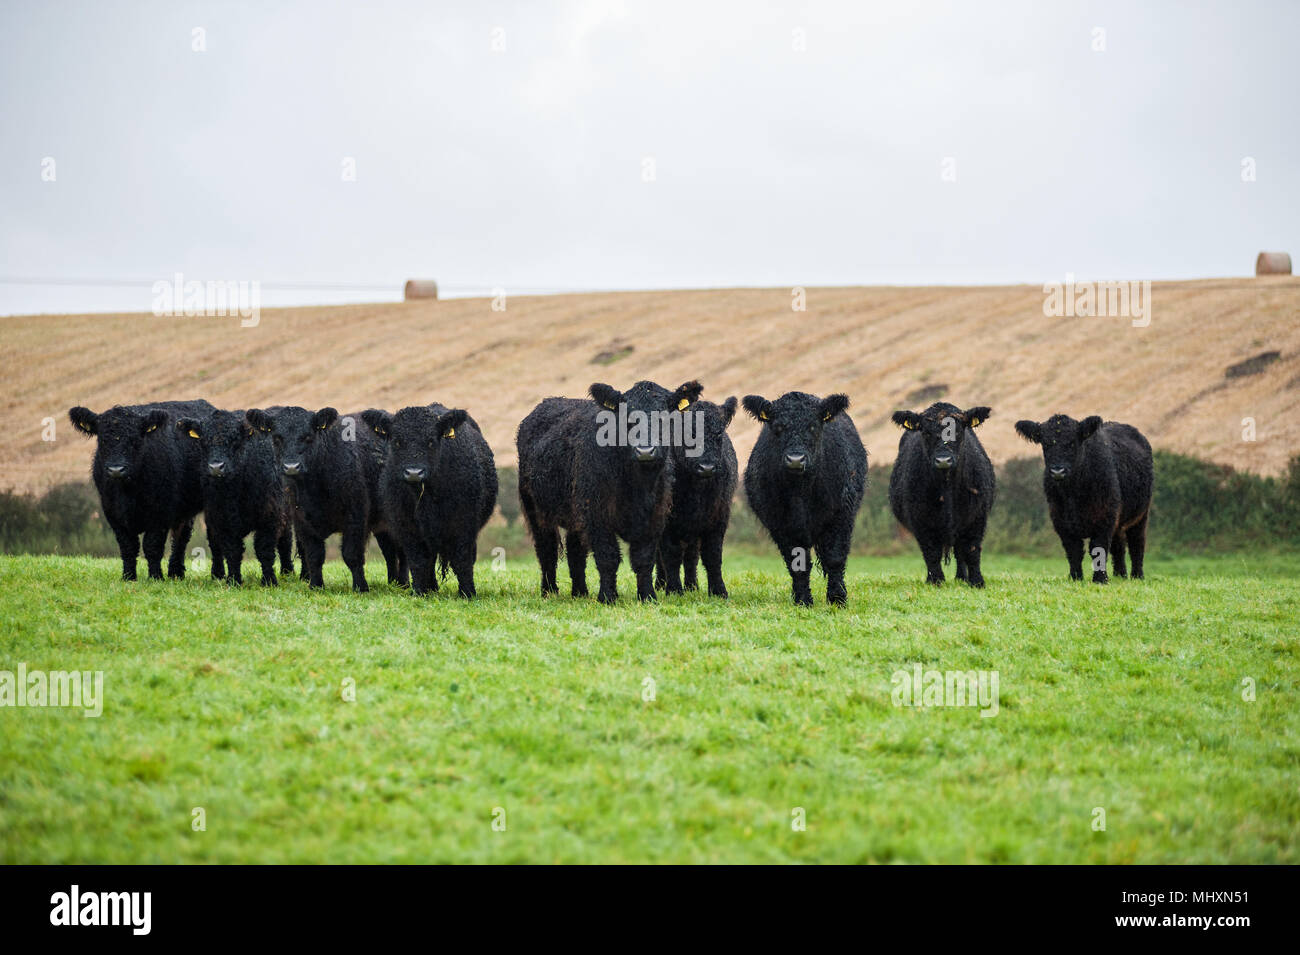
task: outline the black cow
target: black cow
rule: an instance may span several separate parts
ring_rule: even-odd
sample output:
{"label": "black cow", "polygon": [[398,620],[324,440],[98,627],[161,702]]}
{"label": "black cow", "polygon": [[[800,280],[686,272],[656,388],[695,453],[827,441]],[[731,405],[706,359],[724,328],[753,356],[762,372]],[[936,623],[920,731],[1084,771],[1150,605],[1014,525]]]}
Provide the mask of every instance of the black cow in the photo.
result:
{"label": "black cow", "polygon": [[630,561],[637,578],[637,596],[642,601],[655,599],[653,572],[670,505],[674,467],[665,447],[683,436],[681,412],[697,400],[703,386],[693,380],[672,391],[650,381],[640,381],[624,393],[600,382],[590,385],[590,399],[550,397],[538,404],[519,426],[517,437],[520,501],[540,565],[542,595],[559,592],[556,578],[560,529],[564,530],[573,597],[587,596],[586,561],[588,552],[593,554],[600,579],[598,601],[609,604],[617,600],[616,574],[622,559],[619,538],[628,542]]}
{"label": "black cow", "polygon": [[378,495],[379,475],[382,468],[384,444],[360,414],[340,417],[335,409],[326,407],[315,412],[295,407],[282,409],[274,418],[272,433],[293,505],[294,524],[303,558],[303,574],[313,588],[323,586],[322,572],[326,538],[335,533],[342,533],[342,557],[352,573],[354,591],[368,591],[364,573],[365,548],[369,535],[374,532],[386,561],[389,583],[405,583],[399,571],[401,554],[383,519]]}
{"label": "black cow", "polygon": [[[196,516],[202,509],[198,450],[181,441],[169,422],[178,416],[210,413],[214,407],[202,399],[114,407],[97,414],[82,406],[70,408],[69,417],[79,432],[98,439],[91,472],[101,500],[101,509],[119,544],[123,580],[135,581],[141,534],[150,579],[163,579],[161,563],[169,532],[173,541],[166,576],[178,579],[184,578],[186,551]],[[213,560],[213,576],[221,576],[220,562]]]}
{"label": "black cow", "polygon": [[[409,573],[407,559],[394,530],[390,527],[383,505],[381,493],[383,471],[388,452],[386,436],[366,422],[363,412],[346,416],[357,421],[359,425],[356,432],[358,444],[361,450],[363,468],[370,501],[369,516],[370,531],[375,537],[385,561],[388,583],[405,588],[409,586]],[[383,409],[367,409],[383,416],[389,413]]]}
{"label": "black cow", "polygon": [[847,598],[844,575],[855,520],[867,483],[867,454],[847,410],[850,399],[839,393],[823,399],[801,392],[789,392],[773,402],[755,394],[744,397],[744,409],[764,425],[749,458],[744,478],[745,493],[753,511],[772,537],[790,571],[794,603],[811,606],[809,552],[815,548],[818,563],[827,577],[826,600],[842,606]]}
{"label": "black cow", "polygon": [[[295,535],[294,511],[295,507],[293,483],[286,478],[284,482],[285,496],[285,525],[277,542],[277,550],[280,557],[280,576],[290,576],[294,573],[293,554]],[[274,422],[286,415],[294,415],[300,412],[309,414],[305,409],[295,406],[272,406],[264,409]],[[297,547],[301,579],[308,580],[309,576],[306,566],[302,562],[302,545],[299,537]],[[279,442],[274,441],[278,466],[283,467]],[[273,440],[276,433],[273,427]]]}
{"label": "black cow", "polygon": [[417,595],[438,590],[438,571],[445,578],[449,564],[457,578],[459,596],[475,597],[474,566],[477,555],[477,535],[495,509],[498,481],[492,452],[473,418],[466,411],[435,404],[403,408],[394,415],[372,408],[361,415],[373,432],[386,441],[386,455],[379,479],[379,494],[384,517],[409,565],[412,588]]}
{"label": "black cow", "polygon": [[179,420],[175,427],[201,450],[204,516],[215,562],[218,556],[225,559],[228,584],[242,585],[241,566],[246,535],[254,534],[254,552],[262,570],[262,586],[276,586],[275,561],[277,544],[286,518],[284,487],[271,436],[272,418],[259,408],[245,411],[215,411],[204,418],[186,417]]}
{"label": "black cow", "polygon": [[974,430],[989,417],[992,409],[982,406],[964,410],[945,402],[936,402],[920,414],[909,411],[896,411],[891,420],[905,430],[900,439],[898,456],[890,479],[889,494],[891,508],[898,522],[915,536],[926,564],[928,583],[939,585],[946,579],[941,564],[955,551],[958,578],[977,588],[985,586],[980,565],[982,541],[995,494],[995,472]]}
{"label": "black cow", "polygon": [[657,560],[656,586],[671,594],[683,591],[682,573],[684,569],[686,590],[698,590],[697,561],[704,560],[709,595],[725,598],[729,595],[721,573],[722,551],[738,477],[737,456],[726,430],[733,419],[738,399],[730,396],[721,406],[702,400],[696,402],[683,416],[694,425],[693,443],[684,441],[673,445],[674,479],[670,509],[660,543]]}
{"label": "black cow", "polygon": [[1052,522],[1067,554],[1071,579],[1082,580],[1083,541],[1088,538],[1094,583],[1107,583],[1106,560],[1108,551],[1113,560],[1115,576],[1126,577],[1125,549],[1131,554],[1133,578],[1142,579],[1147,526],[1154,481],[1153,455],[1149,441],[1133,426],[1116,422],[1103,422],[1099,416],[1091,416],[1080,422],[1060,413],[1041,423],[1028,420],[1017,421],[1015,429],[1024,439],[1042,445],[1045,462],[1044,489]]}

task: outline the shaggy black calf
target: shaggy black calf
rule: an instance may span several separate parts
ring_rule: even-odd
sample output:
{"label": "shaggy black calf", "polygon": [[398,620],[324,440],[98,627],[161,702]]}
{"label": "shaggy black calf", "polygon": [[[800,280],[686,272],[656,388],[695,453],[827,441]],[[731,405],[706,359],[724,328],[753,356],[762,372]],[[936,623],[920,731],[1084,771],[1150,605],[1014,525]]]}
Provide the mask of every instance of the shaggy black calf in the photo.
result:
{"label": "shaggy black calf", "polygon": [[[286,478],[284,482],[285,498],[285,525],[277,542],[277,549],[280,560],[280,576],[290,576],[294,573],[293,554],[295,530],[294,513],[295,507],[292,482]],[[285,415],[294,415],[300,412],[309,414],[306,410],[296,406],[273,406],[264,409],[273,421],[273,437],[277,458],[277,464],[282,469],[283,461],[280,455],[280,444],[275,439],[274,423]],[[302,553],[301,538],[299,538],[298,551],[301,579],[308,580],[307,567],[302,564]]]}
{"label": "shaggy black calf", "polygon": [[743,481],[749,505],[774,540],[791,574],[794,603],[811,606],[809,551],[815,548],[817,560],[827,578],[826,601],[844,605],[847,597],[844,575],[855,520],[867,483],[867,455],[854,424],[846,412],[850,399],[839,393],[823,399],[801,392],[790,392],[773,402],[754,394],[743,398],[746,411],[764,424],[749,459]]}
{"label": "shaggy black calf", "polygon": [[1067,554],[1071,579],[1082,580],[1083,541],[1088,538],[1094,583],[1105,583],[1107,552],[1113,560],[1115,576],[1126,577],[1125,550],[1131,554],[1133,578],[1142,579],[1147,527],[1154,477],[1152,449],[1146,438],[1132,426],[1091,416],[1080,422],[1059,413],[1042,423],[1026,420],[1017,421],[1015,429],[1023,438],[1042,446],[1045,461],[1044,486],[1051,520]]}
{"label": "shaggy black calf", "polygon": [[658,550],[656,586],[671,594],[683,591],[682,573],[684,569],[685,590],[698,590],[697,563],[703,558],[709,595],[725,598],[729,595],[721,573],[722,551],[738,476],[737,456],[726,430],[733,419],[738,399],[730,396],[721,406],[700,399],[685,414],[694,418],[695,448],[684,442],[673,445],[674,477],[670,509]]}
{"label": "shaggy black calf", "polygon": [[227,583],[243,585],[241,567],[246,535],[254,534],[254,553],[262,568],[261,585],[276,586],[275,561],[277,544],[285,519],[285,490],[271,435],[273,419],[259,408],[245,411],[216,411],[204,418],[186,417],[176,423],[177,430],[199,447],[201,455],[204,515],[215,564],[218,559],[225,560]]}
{"label": "shaggy black calf", "polygon": [[[365,421],[364,412],[347,416],[359,424],[356,432],[369,499],[369,527],[377,542],[385,561],[388,583],[405,588],[409,586],[409,571],[405,554],[399,543],[395,532],[390,526],[382,503],[381,486],[384,466],[388,452],[386,436]],[[368,409],[380,415],[389,415],[385,409]]]}
{"label": "shaggy black calf", "polygon": [[384,517],[409,565],[412,587],[416,595],[438,590],[438,570],[445,579],[448,565],[456,575],[460,597],[475,597],[474,565],[477,555],[477,535],[495,509],[498,481],[492,452],[475,421],[463,410],[434,405],[402,408],[395,416],[376,409],[367,410],[361,417],[374,433],[386,441],[386,454],[379,480],[379,495]]}
{"label": "shaggy black calf", "polygon": [[904,429],[889,486],[890,506],[898,522],[917,538],[927,569],[927,582],[938,585],[946,579],[941,564],[955,551],[957,564],[956,577],[975,587],[985,586],[980,567],[982,541],[995,493],[995,472],[974,430],[991,415],[988,406],[964,410],[940,401],[919,414],[909,411],[895,411],[891,420]]}
{"label": "shaggy black calf", "polygon": [[617,601],[616,573],[621,560],[620,539],[627,541],[639,600],[655,600],[653,577],[656,556],[670,508],[674,466],[666,447],[685,437],[683,411],[696,401],[703,387],[693,380],[672,391],[650,381],[639,381],[625,393],[599,382],[589,388],[590,399],[546,398],[521,422],[517,435],[520,501],[540,565],[542,595],[559,592],[556,578],[560,529],[566,531],[565,542],[573,597],[587,596],[586,562],[589,551],[594,557],[600,579],[598,598],[603,604]]}
{"label": "shaggy black calf", "polygon": [[[366,544],[373,527],[382,523],[377,502],[372,511],[372,492],[377,492],[379,465],[370,447],[376,442],[373,430],[358,417],[340,418],[336,410],[329,407],[312,412],[299,408],[285,408],[273,417],[272,433],[283,476],[291,489],[293,520],[302,553],[303,571],[311,587],[323,587],[322,569],[325,556],[325,539],[340,532],[342,557],[351,572],[353,591],[368,592],[364,569]],[[381,548],[389,565],[390,583],[396,576],[392,539],[382,530]]]}
{"label": "shaggy black calf", "polygon": [[[202,399],[129,406],[117,406],[98,414],[84,407],[72,407],[68,413],[72,423],[80,433],[98,438],[92,465],[92,477],[100,497],[102,511],[119,544],[123,580],[136,581],[141,534],[150,579],[163,579],[162,561],[169,532],[173,538],[166,576],[177,579],[184,578],[186,551],[196,516],[202,509],[198,451],[180,440],[168,423],[178,416],[210,413],[214,408]],[[214,562],[214,575],[220,571]]]}

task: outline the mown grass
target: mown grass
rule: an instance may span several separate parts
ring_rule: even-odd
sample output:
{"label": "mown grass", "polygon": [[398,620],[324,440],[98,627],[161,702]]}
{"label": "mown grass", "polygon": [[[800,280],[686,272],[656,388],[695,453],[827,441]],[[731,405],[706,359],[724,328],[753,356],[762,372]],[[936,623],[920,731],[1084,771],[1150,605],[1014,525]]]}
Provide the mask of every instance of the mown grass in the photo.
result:
{"label": "mown grass", "polygon": [[[369,596],[348,593],[342,564],[327,565],[327,591],[312,593],[296,580],[277,590],[228,589],[197,576],[182,583],[120,583],[115,559],[38,557],[0,558],[0,668],[103,670],[106,702],[99,719],[68,709],[0,708],[0,862],[1300,862],[1299,556],[1262,555],[1151,561],[1146,582],[1116,581],[1105,587],[1067,582],[1063,560],[986,558],[987,590],[923,586],[920,558],[854,558],[847,609],[791,607],[784,570],[773,557],[728,557],[729,603],[690,594],[644,607],[626,599],[617,607],[535,596],[536,565],[523,557],[479,568],[480,600],[464,603],[447,592],[422,601],[380,585]],[[1000,713],[982,719],[977,708],[896,708],[890,675],[916,663],[939,670],[998,670]],[[806,832],[791,829],[795,808],[806,811]],[[193,808],[206,811],[206,831],[192,829]],[[1105,808],[1106,831],[1093,831],[1094,808]],[[343,680],[355,680],[355,703],[342,700]],[[1256,700],[1243,700],[1243,678],[1254,680]],[[646,677],[655,680],[655,700],[642,700]],[[492,828],[496,809],[504,809],[505,831]]]}

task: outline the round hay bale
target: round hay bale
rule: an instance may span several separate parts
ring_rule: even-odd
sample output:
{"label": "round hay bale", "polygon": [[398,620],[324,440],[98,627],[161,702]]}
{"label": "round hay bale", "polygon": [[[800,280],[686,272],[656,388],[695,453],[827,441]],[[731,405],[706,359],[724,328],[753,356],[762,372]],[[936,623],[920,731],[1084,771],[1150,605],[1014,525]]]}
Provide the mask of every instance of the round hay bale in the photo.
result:
{"label": "round hay bale", "polygon": [[423,299],[438,299],[438,287],[436,281],[411,279],[406,282],[404,288],[404,300]]}
{"label": "round hay bale", "polygon": [[1256,276],[1273,274],[1288,275],[1292,274],[1292,266],[1290,254],[1283,252],[1260,252],[1257,258],[1256,265]]}

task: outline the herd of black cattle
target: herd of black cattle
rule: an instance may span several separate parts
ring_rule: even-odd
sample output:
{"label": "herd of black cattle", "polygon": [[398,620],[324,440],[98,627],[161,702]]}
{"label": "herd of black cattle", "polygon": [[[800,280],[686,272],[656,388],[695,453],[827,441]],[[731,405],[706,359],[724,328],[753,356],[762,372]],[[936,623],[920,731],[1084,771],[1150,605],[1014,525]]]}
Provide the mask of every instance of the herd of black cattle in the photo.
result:
{"label": "herd of black cattle", "polygon": [[[297,538],[303,580],[320,587],[326,539],[337,532],[355,591],[367,591],[363,557],[372,533],[385,559],[389,582],[423,595],[452,570],[461,596],[473,597],[478,534],[495,509],[499,483],[491,449],[470,414],[438,404],[342,416],[333,408],[274,407],[229,412],[198,399],[115,407],[98,414],[79,406],[68,413],[76,429],[98,439],[92,469],[104,516],[118,539],[125,580],[135,580],[141,535],[150,578],[160,578],[168,533],[173,536],[166,576],[182,579],[195,516],[205,514],[213,577],[240,585],[244,539],[251,533],[264,585],[275,586],[277,550],[282,574],[293,574],[293,540]],[[601,602],[614,602],[622,541],[627,542],[640,600],[697,587],[697,564],[703,562],[708,594],[726,598],[721,555],[738,477],[737,456],[726,432],[739,406],[734,396],[719,405],[700,398],[702,386],[693,380],[674,390],[643,380],[624,393],[598,382],[584,399],[546,398],[518,426],[519,500],[540,562],[542,594],[556,593],[561,530],[574,597],[586,596],[586,556],[595,557]],[[746,498],[788,565],[795,603],[812,604],[810,561],[813,555],[827,577],[827,602],[845,603],[845,575],[855,518],[866,488],[867,455],[841,393],[825,398],[792,391],[773,401],[751,394],[740,405],[763,425],[743,476]],[[1076,581],[1090,557],[1094,582],[1105,583],[1108,557],[1117,576],[1126,576],[1126,549],[1136,578],[1141,578],[1154,471],[1150,444],[1130,425],[1057,415],[1044,422],[1018,421],[1016,431],[1043,448],[1048,509]],[[891,419],[903,429],[889,490],[892,511],[919,543],[930,584],[944,582],[943,562],[955,555],[957,579],[981,588],[980,552],[995,489],[994,470],[974,430],[991,415],[988,407],[962,409],[942,401],[919,413],[898,410]],[[606,440],[605,418],[615,411],[627,416],[694,416],[694,441]]]}

